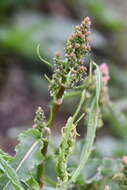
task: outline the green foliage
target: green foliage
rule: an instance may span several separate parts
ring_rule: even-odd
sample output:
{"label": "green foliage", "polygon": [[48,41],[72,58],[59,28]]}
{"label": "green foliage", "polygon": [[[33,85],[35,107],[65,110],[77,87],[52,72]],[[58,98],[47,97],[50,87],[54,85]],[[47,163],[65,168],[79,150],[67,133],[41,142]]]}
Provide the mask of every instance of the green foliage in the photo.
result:
{"label": "green foliage", "polygon": [[[93,150],[93,146],[96,135],[97,128],[101,127],[102,122],[101,113],[101,108],[107,107],[113,114],[116,119],[118,116],[119,112],[114,111],[108,95],[108,86],[109,74],[107,65],[105,63],[100,67],[93,61],[91,59],[88,67],[84,58],[89,57],[90,49],[89,38],[91,21],[89,17],[86,17],[81,24],[76,27],[74,33],[67,41],[65,48],[65,56],[62,57],[57,51],[54,59],[55,63],[52,65],[43,59],[40,54],[38,45],[37,51],[39,58],[53,69],[53,74],[51,78],[46,77],[49,83],[49,88],[50,94],[53,98],[51,103],[49,116],[46,119],[43,109],[39,106],[35,114],[34,124],[32,128],[21,133],[18,138],[19,143],[16,147],[16,153],[14,157],[12,157],[0,150],[0,189],[5,190],[52,190],[59,189],[63,190],[67,189],[86,190],[115,190],[126,189],[127,185],[127,157],[125,156],[123,160],[118,159],[94,157],[98,155]],[[75,96],[81,96],[77,108],[69,117],[64,127],[62,128],[61,143],[53,144],[50,140],[51,127],[53,127],[58,111],[64,100],[74,97]],[[76,143],[77,130],[79,121],[83,120],[83,125],[87,126],[87,130],[82,142]]]}
{"label": "green foliage", "polygon": [[[2,157],[1,155],[0,157],[0,167],[1,169],[12,183],[15,190],[24,190],[22,186],[21,185],[19,178],[16,173],[14,169],[6,162],[8,161],[5,161]],[[4,189],[8,189],[7,188],[8,185],[5,185],[4,188]]]}
{"label": "green foliage", "polygon": [[[37,166],[41,163],[43,159],[43,155],[41,153],[41,149],[43,148],[43,144],[40,132],[36,129],[30,129],[24,132],[19,135],[19,140],[20,142],[16,148],[16,153],[15,157],[11,157],[8,161],[8,165],[15,171],[18,176],[20,180],[20,181],[27,182],[34,174],[36,178],[37,173],[35,171],[37,170]],[[4,189],[8,189],[12,181],[13,180],[6,180],[4,176],[1,176],[5,179],[6,183]],[[7,172],[5,167],[5,169],[5,175]],[[34,169],[34,173],[32,172]],[[0,182],[2,183],[2,179]]]}
{"label": "green foliage", "polygon": [[20,178],[21,179],[24,181],[25,181],[29,178],[31,174],[30,174],[33,169],[42,162],[43,158],[42,153],[41,155],[41,150],[43,146],[43,141],[42,143],[41,135],[37,129],[28,129],[30,130],[23,132],[25,133],[20,134],[19,139],[20,143],[16,148],[16,156],[10,160],[10,164],[14,167]]}

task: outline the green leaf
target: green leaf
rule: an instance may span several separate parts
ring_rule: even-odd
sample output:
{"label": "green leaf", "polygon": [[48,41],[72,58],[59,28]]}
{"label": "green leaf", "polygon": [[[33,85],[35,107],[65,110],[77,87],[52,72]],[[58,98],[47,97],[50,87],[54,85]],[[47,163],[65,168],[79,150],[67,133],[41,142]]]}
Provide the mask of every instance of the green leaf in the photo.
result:
{"label": "green leaf", "polygon": [[32,176],[27,182],[27,183],[31,190],[40,190],[40,188],[38,183]]}
{"label": "green leaf", "polygon": [[96,69],[96,102],[98,107],[99,101],[100,93],[102,85],[101,78],[101,73],[98,65],[94,62],[92,63],[95,65]]}
{"label": "green leaf", "polygon": [[12,157],[2,150],[0,148],[0,157],[1,155],[3,159],[7,161],[11,159]]}
{"label": "green leaf", "polygon": [[[5,173],[8,178],[12,183],[15,190],[24,190],[22,186],[21,185],[20,181],[16,173],[13,168],[9,165],[7,161],[2,158],[2,156],[0,156],[0,166],[1,170]],[[5,186],[3,190],[7,189],[6,188],[6,186]]]}
{"label": "green leaf", "polygon": [[[0,189],[2,189],[3,190],[3,189],[9,180],[8,179],[6,175],[2,175],[0,178]],[[13,187],[12,186],[12,188],[13,188]]]}
{"label": "green leaf", "polygon": [[[4,172],[0,167],[0,189],[3,189],[7,182],[8,182],[8,178],[7,177],[4,173]],[[9,161],[12,157],[6,153],[2,150],[0,148],[0,156],[2,156],[2,157],[5,161]]]}
{"label": "green leaf", "polygon": [[[36,129],[30,129],[24,132],[19,135],[19,139],[20,143],[17,145],[16,150],[16,156],[11,159],[10,159],[9,163],[15,170],[20,179],[20,180],[25,182],[29,179],[31,178],[32,170],[33,172],[33,169],[35,174],[38,165],[42,163],[43,159],[43,157],[41,153],[41,150],[43,146],[41,135],[41,133]],[[10,181],[8,181],[5,186],[7,190],[8,189],[11,190],[10,185]]]}

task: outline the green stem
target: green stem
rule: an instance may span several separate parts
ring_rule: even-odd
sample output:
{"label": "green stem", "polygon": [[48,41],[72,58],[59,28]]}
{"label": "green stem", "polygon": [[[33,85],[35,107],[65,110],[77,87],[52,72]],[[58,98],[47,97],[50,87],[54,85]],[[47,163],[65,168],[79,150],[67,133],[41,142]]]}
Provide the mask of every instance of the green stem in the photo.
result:
{"label": "green stem", "polygon": [[74,91],[68,92],[64,94],[64,100],[65,100],[75,97],[80,96],[82,92],[81,93],[81,89],[80,91]]}
{"label": "green stem", "polygon": [[[52,106],[50,110],[49,120],[48,121],[48,125],[46,125],[50,128],[52,128],[56,117],[57,113],[59,110],[61,103],[62,105],[62,100],[64,92],[64,90],[65,90],[63,86],[61,86],[60,89],[57,94],[55,98],[52,103]],[[40,187],[41,188],[43,187],[44,183],[43,181],[45,180],[43,178],[45,170],[44,164],[44,160],[43,163],[39,165],[38,170],[38,176]],[[43,156],[46,157],[48,147],[49,141],[48,143],[48,138],[44,141],[44,145],[42,151]]]}
{"label": "green stem", "polygon": [[51,110],[50,108],[50,113],[48,123],[48,127],[51,128],[52,128],[57,114],[61,105],[63,100],[62,101],[63,97],[63,96],[65,89],[63,86],[61,86],[57,94],[52,103]]}
{"label": "green stem", "polygon": [[73,122],[75,120],[79,113],[84,102],[86,91],[87,90],[83,90],[82,95],[81,93],[81,98],[78,106],[73,116]]}
{"label": "green stem", "polygon": [[75,123],[76,125],[80,122],[79,121],[83,120],[82,119],[85,115],[85,113],[81,114],[81,115],[78,119],[78,121],[77,119]]}
{"label": "green stem", "polygon": [[40,44],[38,44],[37,49],[37,54],[40,60],[49,66],[52,67],[51,63],[50,63],[44,59],[42,57],[40,54]]}
{"label": "green stem", "polygon": [[90,81],[92,81],[92,73],[93,63],[94,62],[90,61],[90,68],[89,73]]}
{"label": "green stem", "polygon": [[[65,88],[62,86],[61,86],[57,94],[52,103],[51,110],[50,108],[50,113],[47,127],[52,128],[54,123],[54,121],[56,117],[57,113],[59,110],[61,103],[62,105],[62,100]],[[43,160],[42,164],[39,165],[38,170],[38,177],[40,188],[42,188],[44,184],[44,175],[45,171],[44,162]],[[48,137],[44,140],[44,143],[42,151],[41,151],[45,159],[46,157],[47,151],[49,142]]]}

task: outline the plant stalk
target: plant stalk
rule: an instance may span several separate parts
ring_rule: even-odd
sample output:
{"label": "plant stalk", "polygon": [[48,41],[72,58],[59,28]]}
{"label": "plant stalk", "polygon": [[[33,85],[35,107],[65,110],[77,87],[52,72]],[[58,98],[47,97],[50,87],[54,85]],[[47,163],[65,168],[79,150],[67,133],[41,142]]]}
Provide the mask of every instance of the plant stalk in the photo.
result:
{"label": "plant stalk", "polygon": [[57,94],[52,103],[51,110],[50,108],[50,113],[48,123],[48,127],[51,128],[53,127],[55,119],[62,103],[63,101],[63,97],[65,89],[63,86],[61,86]]}
{"label": "plant stalk", "polygon": [[[62,86],[61,86],[57,94],[52,103],[51,110],[50,108],[50,113],[47,127],[50,128],[52,128],[54,124],[54,122],[60,107],[62,103],[64,91],[66,89]],[[44,160],[43,162],[38,168],[38,176],[40,188],[42,188],[44,184],[44,178],[43,180],[44,172],[45,171],[44,168],[45,168],[44,165]],[[48,136],[44,142],[44,146],[42,150],[42,153],[45,159],[47,153],[48,145],[48,143],[49,145]]]}

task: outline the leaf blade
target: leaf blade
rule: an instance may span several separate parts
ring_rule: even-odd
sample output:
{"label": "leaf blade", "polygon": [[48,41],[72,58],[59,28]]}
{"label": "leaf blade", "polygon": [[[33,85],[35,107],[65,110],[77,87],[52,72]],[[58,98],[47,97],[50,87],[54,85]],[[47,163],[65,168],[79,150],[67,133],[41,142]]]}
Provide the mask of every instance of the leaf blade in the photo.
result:
{"label": "leaf blade", "polygon": [[[41,150],[43,146],[42,138],[41,137],[41,133],[36,129],[30,129],[20,134],[19,139],[20,143],[17,145],[16,149],[16,153],[15,157],[11,158],[9,161],[9,163],[16,172],[17,175],[19,176],[20,180],[25,182],[29,179],[31,178],[33,168],[34,169],[36,173],[37,166],[43,161],[43,156],[41,152]],[[5,186],[6,188],[3,190],[7,190],[10,184],[10,182],[8,181]]]}
{"label": "leaf blade", "polygon": [[[20,183],[20,181],[16,173],[12,167],[8,164],[8,162],[3,159],[1,155],[0,158],[0,167],[6,175],[11,182],[12,182],[13,186],[15,189],[16,190],[24,190]],[[6,186],[5,186],[3,190],[6,189]]]}

